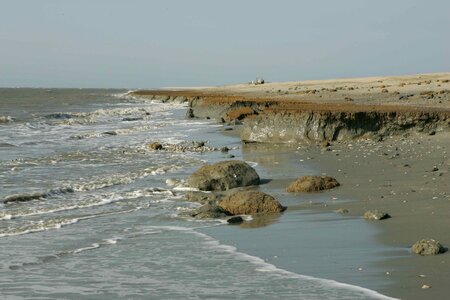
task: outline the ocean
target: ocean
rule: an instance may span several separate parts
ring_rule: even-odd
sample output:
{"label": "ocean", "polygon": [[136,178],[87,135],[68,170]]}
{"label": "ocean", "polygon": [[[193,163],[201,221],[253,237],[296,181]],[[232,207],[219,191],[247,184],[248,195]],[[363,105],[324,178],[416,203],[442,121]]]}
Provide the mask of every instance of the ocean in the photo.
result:
{"label": "ocean", "polygon": [[[207,120],[185,118],[187,104],[161,103],[132,97],[124,90],[76,89],[4,89],[0,91],[0,274],[0,299],[389,299],[374,291],[354,285],[310,276],[314,271],[303,273],[306,265],[327,268],[316,253],[317,264],[310,263],[314,256],[305,256],[301,249],[292,249],[302,243],[290,245],[291,237],[281,238],[284,232],[298,231],[298,219],[304,226],[317,223],[317,216],[310,212],[288,211],[280,219],[256,228],[244,228],[228,225],[222,220],[196,220],[184,215],[200,205],[185,201],[184,191],[188,190],[184,180],[204,163],[230,159],[220,151],[192,152],[190,146],[204,141],[211,148],[230,147],[236,159],[247,159],[239,138],[222,133],[223,125]],[[266,248],[264,243],[275,244],[297,262],[269,259],[271,247]],[[185,152],[175,147],[160,151],[151,150],[148,145],[155,141],[168,145],[185,145]],[[256,161],[248,161],[267,177],[276,176]],[[321,214],[322,224],[343,224],[337,218]],[[309,230],[320,232],[325,230],[313,225]],[[343,227],[332,225],[334,231]]]}

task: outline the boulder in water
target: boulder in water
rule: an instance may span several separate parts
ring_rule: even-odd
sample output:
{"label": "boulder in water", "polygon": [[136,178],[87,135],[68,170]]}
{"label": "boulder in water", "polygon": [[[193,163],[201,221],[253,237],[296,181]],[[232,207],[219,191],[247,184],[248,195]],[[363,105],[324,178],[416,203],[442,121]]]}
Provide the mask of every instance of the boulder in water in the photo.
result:
{"label": "boulder in water", "polygon": [[162,150],[163,148],[162,144],[158,142],[154,142],[150,144],[149,143],[148,147],[153,150]]}
{"label": "boulder in water", "polygon": [[223,218],[228,216],[231,215],[231,214],[222,208],[218,206],[215,202],[210,202],[202,206],[194,212],[191,216],[197,218]]}

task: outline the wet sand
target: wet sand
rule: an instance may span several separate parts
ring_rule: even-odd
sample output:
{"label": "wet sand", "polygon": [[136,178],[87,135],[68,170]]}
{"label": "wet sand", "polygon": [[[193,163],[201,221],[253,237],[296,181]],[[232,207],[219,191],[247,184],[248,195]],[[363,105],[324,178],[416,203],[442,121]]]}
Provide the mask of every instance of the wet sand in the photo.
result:
{"label": "wet sand", "polygon": [[[448,185],[450,165],[450,160],[446,149],[450,149],[450,133],[441,133],[431,136],[419,134],[405,137],[394,137],[381,141],[361,140],[332,143],[328,148],[317,145],[285,145],[253,144],[243,145],[243,159],[258,162],[257,171],[268,181],[259,188],[277,198],[289,208],[283,215],[276,218],[261,219],[249,224],[243,224],[243,228],[263,226],[262,233],[233,232],[210,228],[210,234],[239,247],[244,251],[257,255],[276,265],[298,273],[341,281],[373,289],[388,296],[404,299],[445,298],[448,291],[447,279],[450,274],[448,253],[430,257],[419,256],[410,251],[411,245],[423,238],[434,238],[446,246],[450,245],[447,231],[450,224],[450,189]],[[326,175],[334,177],[341,183],[340,187],[325,192],[289,194],[284,190],[290,182],[303,175]],[[362,218],[365,210],[380,209],[390,214],[392,218],[380,221],[367,221]],[[334,212],[340,208],[348,209],[347,215]],[[271,237],[271,244],[260,236]],[[432,286],[428,289],[422,289],[423,285]]]}
{"label": "wet sand", "polygon": [[[450,146],[450,132],[428,136],[419,134],[405,137],[391,137],[382,142],[364,141],[355,141],[335,143],[329,148],[315,149],[308,151],[314,158],[314,164],[325,174],[336,177],[342,186],[332,191],[333,197],[340,199],[349,198],[355,201],[344,203],[330,203],[319,208],[322,210],[331,211],[341,208],[347,208],[351,216],[362,216],[366,210],[378,209],[389,213],[393,218],[380,221],[366,221],[381,230],[377,237],[384,244],[404,249],[397,258],[390,258],[380,264],[389,272],[388,277],[394,284],[384,291],[388,295],[404,299],[445,298],[449,290],[447,279],[450,275],[448,253],[430,257],[423,257],[410,252],[411,245],[423,238],[433,238],[448,247],[450,243],[448,232],[450,225],[450,191],[449,180],[450,160],[447,152]],[[421,289],[424,284],[432,287],[428,289]]]}
{"label": "wet sand", "polygon": [[[330,147],[323,146],[320,139],[280,146],[273,144],[270,135],[265,138],[266,143],[244,145],[244,159],[257,161],[271,181],[259,188],[275,195],[290,208],[275,224],[266,229],[269,234],[300,216],[297,212],[317,212],[317,219],[346,220],[368,235],[367,226],[375,230],[373,237],[380,243],[374,246],[375,256],[364,245],[358,248],[367,250],[367,257],[381,256],[367,265],[345,271],[344,281],[358,285],[358,278],[373,278],[373,284],[367,281],[360,284],[374,289],[386,295],[403,299],[445,299],[450,289],[447,282],[450,272],[449,252],[435,256],[423,257],[410,252],[411,245],[422,238],[432,238],[438,240],[446,247],[450,247],[450,239],[447,231],[450,227],[450,189],[449,182],[450,160],[447,152],[450,147],[449,117],[450,111],[450,73],[403,76],[275,83],[254,86],[246,84],[191,91],[142,91],[137,95],[151,97],[186,97],[190,101],[204,101],[191,115],[195,117],[227,117],[234,111],[221,109],[245,102],[257,108],[252,112],[242,111],[238,116],[244,124],[258,118],[261,122],[278,114],[280,124],[272,130],[280,131],[285,113],[323,112],[351,118],[362,112],[361,124],[352,122],[351,126],[364,126],[364,119],[372,116],[366,112],[387,113],[387,118],[381,119],[388,130],[376,132],[369,138],[363,135],[339,135],[337,141],[332,138]],[[288,195],[283,189],[300,175],[316,175],[325,174],[336,178],[342,184],[338,188],[321,193]],[[393,218],[381,221],[367,221],[362,218],[365,210],[377,209],[389,213]],[[390,113],[396,114],[395,127],[389,128]],[[349,213],[343,215],[333,212],[340,208],[348,209]],[[357,235],[344,227],[341,236],[346,238],[348,234]],[[367,243],[359,235],[349,241]],[[355,247],[348,241],[348,249],[339,250],[351,252]],[[318,272],[316,276],[328,278],[326,272]],[[294,119],[293,126],[305,126]],[[412,118],[412,122],[402,123],[402,119]],[[220,107],[212,111],[207,111],[212,106]],[[347,256],[344,260],[351,264],[351,258]],[[425,128],[421,121],[428,118]],[[339,280],[338,270],[333,278]],[[334,248],[331,239],[329,252]],[[318,118],[318,122],[331,120]],[[329,231],[337,235],[334,227]],[[282,158],[288,163],[280,163]],[[280,155],[284,151],[288,154]]]}

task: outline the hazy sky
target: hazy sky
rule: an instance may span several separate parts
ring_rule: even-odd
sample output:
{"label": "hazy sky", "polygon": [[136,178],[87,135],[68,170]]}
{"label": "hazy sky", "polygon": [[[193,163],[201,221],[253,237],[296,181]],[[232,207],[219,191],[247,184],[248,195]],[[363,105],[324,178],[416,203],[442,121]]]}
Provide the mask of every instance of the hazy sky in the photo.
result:
{"label": "hazy sky", "polygon": [[450,0],[314,0],[306,1],[296,0],[260,1],[246,0],[160,0],[0,0],[0,86],[79,87],[108,87],[145,88],[165,86],[215,85],[250,81],[259,75],[270,81],[279,81],[379,75],[407,74],[450,71]]}

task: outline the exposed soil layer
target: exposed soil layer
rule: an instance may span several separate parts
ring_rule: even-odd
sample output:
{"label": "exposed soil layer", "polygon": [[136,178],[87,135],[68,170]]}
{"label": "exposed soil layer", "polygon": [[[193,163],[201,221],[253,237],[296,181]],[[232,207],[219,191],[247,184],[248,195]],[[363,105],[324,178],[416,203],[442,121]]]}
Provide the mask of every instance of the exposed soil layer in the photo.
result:
{"label": "exposed soil layer", "polygon": [[450,73],[440,73],[408,76],[384,77],[277,83],[258,85],[244,84],[220,87],[189,90],[151,90],[133,92],[135,96],[165,101],[189,102],[188,117],[215,119],[224,122],[243,121],[242,139],[249,142],[291,142],[353,139],[360,137],[374,137],[378,139],[390,135],[395,135],[410,130],[432,134],[438,131],[446,131],[450,129]]}

